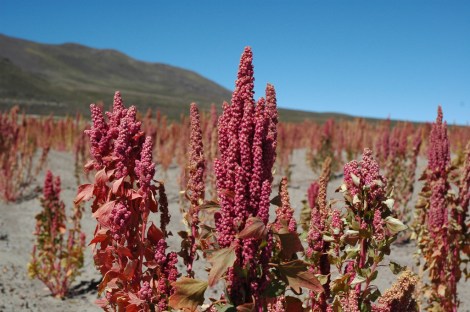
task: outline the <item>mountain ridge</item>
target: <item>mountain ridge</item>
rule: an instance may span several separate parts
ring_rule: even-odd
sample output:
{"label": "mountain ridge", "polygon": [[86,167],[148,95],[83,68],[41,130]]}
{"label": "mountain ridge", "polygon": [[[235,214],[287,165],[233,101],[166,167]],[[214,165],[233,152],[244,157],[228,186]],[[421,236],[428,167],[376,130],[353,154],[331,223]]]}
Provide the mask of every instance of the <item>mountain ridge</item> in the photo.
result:
{"label": "mountain ridge", "polygon": [[[40,114],[70,115],[78,112],[88,116],[90,103],[102,102],[108,107],[111,103],[113,95],[117,89],[122,92],[125,103],[136,105],[143,112],[150,108],[160,111],[171,119],[176,119],[182,114],[188,114],[190,102],[195,102],[204,110],[208,110],[212,102],[220,108],[224,100],[229,101],[231,97],[231,92],[213,81],[206,78],[194,71],[162,63],[147,62],[135,59],[115,49],[99,49],[72,42],[57,44],[44,44],[0,34],[0,107],[6,108],[19,104],[27,113]],[[331,117],[349,119],[354,117],[338,113],[317,113],[279,108],[282,121],[301,121],[307,119],[323,121]]]}

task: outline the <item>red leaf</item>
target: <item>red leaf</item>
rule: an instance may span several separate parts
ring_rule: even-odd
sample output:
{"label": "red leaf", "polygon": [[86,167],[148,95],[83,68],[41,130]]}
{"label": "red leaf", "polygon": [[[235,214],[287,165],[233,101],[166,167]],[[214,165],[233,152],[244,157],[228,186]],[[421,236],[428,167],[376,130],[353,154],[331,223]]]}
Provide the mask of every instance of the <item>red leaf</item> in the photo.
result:
{"label": "red leaf", "polygon": [[115,277],[119,275],[120,274],[112,269],[111,269],[104,275],[102,280],[98,287],[98,295],[100,295],[105,289],[111,281],[115,279]]}
{"label": "red leaf", "polygon": [[114,207],[116,203],[115,201],[111,201],[106,203],[97,209],[98,210],[93,213],[93,215],[102,226],[109,228],[110,222],[111,212]]}
{"label": "red leaf", "polygon": [[112,192],[113,194],[117,194],[123,182],[124,177],[121,178],[113,182],[112,188]]}
{"label": "red leaf", "polygon": [[78,187],[78,192],[74,200],[74,204],[77,205],[81,202],[83,201],[87,201],[93,196],[94,186],[93,184],[83,184]]}
{"label": "red leaf", "polygon": [[158,263],[154,260],[150,260],[152,261],[148,261],[143,263],[147,268],[152,269],[156,268],[158,265]]}
{"label": "red leaf", "polygon": [[135,191],[132,191],[131,200],[142,199],[142,195]]}
{"label": "red leaf", "polygon": [[116,170],[117,169],[110,169],[112,170],[108,170],[106,173],[108,178],[108,182],[109,180],[114,174]]}
{"label": "red leaf", "polygon": [[212,265],[212,267],[209,274],[209,278],[208,282],[211,287],[217,283],[220,278],[224,275],[228,268],[233,266],[236,259],[236,256],[234,247],[231,247],[218,250],[211,255],[208,260]]}
{"label": "red leaf", "polygon": [[106,184],[108,181],[108,176],[106,174],[105,168],[104,168],[100,170],[95,174],[95,183],[101,185]]}
{"label": "red leaf", "polygon": [[89,160],[85,165],[84,167],[86,168],[84,169],[89,171],[93,169],[95,164],[95,161],[94,160]]}
{"label": "red leaf", "polygon": [[121,246],[119,246],[117,250],[118,255],[122,256],[126,256],[127,257],[132,258],[132,254],[130,250],[128,248]]}
{"label": "red leaf", "polygon": [[95,304],[104,309],[109,303],[107,299],[105,298],[100,298],[95,300]]}
{"label": "red leaf", "polygon": [[293,312],[303,312],[304,310],[302,305],[302,301],[298,298],[290,296],[287,296],[285,297],[286,301],[286,311]]}
{"label": "red leaf", "polygon": [[108,247],[104,250],[97,251],[94,256],[93,256],[96,267],[98,267],[102,274],[106,274],[111,268],[113,262],[115,258],[113,254],[114,250],[114,249],[109,246],[106,246]]}
{"label": "red leaf", "polygon": [[149,210],[153,212],[153,213],[157,213],[158,211],[158,204],[155,199],[154,196],[149,196],[148,198]]}
{"label": "red leaf", "polygon": [[126,306],[125,311],[128,312],[138,312],[140,311],[137,305],[134,304],[130,304]]}
{"label": "red leaf", "polygon": [[[145,302],[145,301],[136,296],[134,293],[129,293],[129,304],[133,304],[137,306],[139,306],[143,303]],[[127,307],[126,308],[127,310]]]}
{"label": "red leaf", "polygon": [[196,311],[197,307],[203,304],[204,300],[204,293],[208,286],[207,282],[185,277],[183,277],[177,281],[172,283],[172,287],[174,288],[174,293],[170,296],[169,301],[169,305],[174,309],[190,309],[190,311]]}
{"label": "red leaf", "polygon": [[163,232],[153,224],[151,224],[148,230],[147,235],[148,238],[155,246],[164,236]]}
{"label": "red leaf", "polygon": [[93,238],[89,244],[89,245],[103,242],[104,241],[108,238],[108,235],[105,233],[97,233],[94,238]]}
{"label": "red leaf", "polygon": [[137,261],[134,261],[130,260],[127,264],[124,270],[123,275],[126,280],[130,280],[133,278],[135,269],[137,266]]}
{"label": "red leaf", "polygon": [[261,239],[267,236],[267,230],[266,226],[263,222],[259,217],[252,217],[247,220],[247,226],[239,233],[239,237],[244,239],[248,238]]}

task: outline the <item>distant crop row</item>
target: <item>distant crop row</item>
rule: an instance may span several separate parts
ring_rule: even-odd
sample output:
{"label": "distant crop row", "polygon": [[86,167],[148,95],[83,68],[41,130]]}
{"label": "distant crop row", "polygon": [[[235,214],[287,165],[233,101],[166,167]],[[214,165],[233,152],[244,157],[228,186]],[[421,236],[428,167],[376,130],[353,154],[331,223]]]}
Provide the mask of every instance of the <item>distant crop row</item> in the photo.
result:
{"label": "distant crop row", "polygon": [[[103,113],[103,107],[91,104],[91,127],[79,116],[61,120],[18,117],[16,110],[0,116],[2,139],[0,146],[3,173],[10,178],[0,186],[3,199],[11,201],[21,197],[32,178],[33,162],[38,170],[46,166],[48,150],[52,149],[74,151],[77,181],[90,180],[78,187],[72,225],[66,238],[64,203],[60,201],[60,182],[53,182],[52,173],[47,174],[42,199],[43,211],[37,216],[36,243],[30,268],[31,275],[39,278],[59,297],[64,296],[83,263],[84,235],[81,231],[80,220],[85,202],[91,202],[91,211],[84,210],[96,219],[96,229],[91,240],[95,265],[103,277],[99,287],[97,304],[107,311],[165,311],[174,310],[209,311],[458,311],[457,283],[468,275],[466,266],[469,258],[468,209],[470,197],[470,130],[466,127],[447,127],[440,107],[436,122],[424,125],[388,121],[369,123],[362,119],[338,122],[287,124],[278,121],[276,95],[274,86],[267,84],[265,96],[255,102],[252,49],[246,48],[242,55],[231,103],[223,103],[220,117],[214,105],[209,114],[201,114],[196,104],[191,104],[189,117],[182,116],[179,123],[170,123],[161,114],[140,116],[134,106],[126,108],[118,91],[115,95],[112,110]],[[309,186],[301,216],[295,216],[288,193],[292,152],[305,148],[308,164],[319,177]],[[174,162],[181,168],[179,205],[183,216],[170,216],[163,176]],[[420,270],[416,272],[387,260],[392,244],[414,240],[418,248],[416,257]],[[168,250],[169,222],[183,218],[187,230],[178,233],[181,240],[181,250]],[[387,264],[394,274],[400,274],[389,290],[381,293],[373,281],[380,278],[378,267]],[[335,186],[344,200],[331,202],[327,189],[332,177],[342,177],[343,182]],[[208,298],[206,289],[223,282],[224,292],[219,298]],[[199,260],[209,268],[207,274],[196,274],[194,266]],[[417,202],[411,202],[418,177],[423,183]],[[424,173],[416,173],[419,157],[428,158]],[[159,225],[149,221],[152,214],[158,214]],[[179,260],[187,267],[183,273],[176,268]],[[280,185],[278,194],[271,194],[274,184]],[[79,169],[85,167],[85,176]]]}

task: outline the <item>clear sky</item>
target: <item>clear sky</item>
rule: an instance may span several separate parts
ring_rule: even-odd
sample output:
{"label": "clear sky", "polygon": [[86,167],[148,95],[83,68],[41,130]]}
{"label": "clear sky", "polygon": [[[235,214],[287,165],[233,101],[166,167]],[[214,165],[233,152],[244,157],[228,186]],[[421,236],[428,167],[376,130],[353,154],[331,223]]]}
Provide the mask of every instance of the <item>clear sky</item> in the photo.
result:
{"label": "clear sky", "polygon": [[137,59],[154,62],[161,62],[193,70],[231,90],[234,84],[239,58],[245,45],[252,46],[254,54],[256,96],[262,96],[266,82],[274,83],[277,91],[279,106],[314,111],[337,112],[374,117],[426,121],[435,119],[437,104],[443,105],[445,119],[450,123],[470,124],[470,1],[397,0],[293,1],[220,1],[196,0],[188,1],[47,1],[0,0],[0,33],[45,43],[77,42],[92,47],[117,49]]}

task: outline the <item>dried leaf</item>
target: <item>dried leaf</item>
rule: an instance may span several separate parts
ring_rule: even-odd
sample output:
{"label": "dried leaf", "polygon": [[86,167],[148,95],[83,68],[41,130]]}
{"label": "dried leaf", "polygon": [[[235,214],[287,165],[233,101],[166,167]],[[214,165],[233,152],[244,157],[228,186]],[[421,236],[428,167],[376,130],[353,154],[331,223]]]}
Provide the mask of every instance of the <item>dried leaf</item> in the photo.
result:
{"label": "dried leaf", "polygon": [[189,309],[194,312],[197,308],[197,307],[203,304],[204,300],[204,294],[208,286],[208,282],[185,277],[183,277],[177,281],[172,283],[172,287],[174,288],[174,293],[170,296],[169,301],[169,305],[174,309]]}
{"label": "dried leaf", "polygon": [[271,199],[270,203],[278,207],[281,207],[282,205],[281,197],[278,195],[275,196],[275,197]]}
{"label": "dried leaf", "polygon": [[219,193],[219,195],[221,195],[231,198],[235,198],[235,192],[230,190],[224,189],[223,189],[217,193]]}
{"label": "dried leaf", "polygon": [[279,237],[281,245],[281,255],[282,255],[284,259],[292,259],[293,255],[297,252],[302,252],[304,249],[300,240],[299,236],[295,233],[288,232],[286,233],[281,233],[275,234]]}
{"label": "dried leaf", "polygon": [[361,200],[360,200],[358,195],[356,195],[358,194],[354,195],[353,200],[353,204],[356,204],[361,203]]}
{"label": "dried leaf", "polygon": [[198,206],[199,211],[200,210],[211,209],[220,209],[220,204],[218,202],[214,201],[208,201]]}
{"label": "dried leaf", "polygon": [[300,293],[302,287],[309,289],[316,293],[324,292],[324,290],[319,281],[313,273],[308,271],[308,265],[304,262],[300,260],[296,260],[285,263],[278,264],[278,268],[282,276],[284,277],[288,284],[295,292]]}
{"label": "dried leaf", "polygon": [[354,184],[354,185],[358,187],[360,184],[360,178],[353,173],[350,174],[350,175]]}
{"label": "dried leaf", "polygon": [[249,238],[260,239],[265,238],[267,234],[267,228],[263,221],[258,217],[250,217],[247,221],[247,225],[239,234],[239,238],[245,239]]}
{"label": "dried leaf", "polygon": [[244,303],[246,304],[239,305],[236,307],[236,311],[239,312],[253,312],[254,310],[254,304],[252,303]]}
{"label": "dried leaf", "polygon": [[408,227],[405,225],[399,220],[390,216],[389,216],[384,220],[388,229],[394,234],[407,229]]}
{"label": "dried leaf", "polygon": [[234,247],[227,248],[221,249],[213,253],[208,260],[212,265],[212,267],[210,271],[209,276],[208,282],[211,287],[217,283],[219,279],[223,276],[229,267],[232,267],[236,259],[236,256]]}
{"label": "dried leaf", "polygon": [[395,202],[394,199],[390,198],[388,199],[382,203],[386,204],[387,207],[391,210],[392,210]]}

